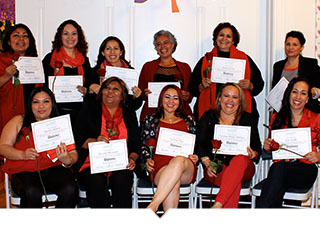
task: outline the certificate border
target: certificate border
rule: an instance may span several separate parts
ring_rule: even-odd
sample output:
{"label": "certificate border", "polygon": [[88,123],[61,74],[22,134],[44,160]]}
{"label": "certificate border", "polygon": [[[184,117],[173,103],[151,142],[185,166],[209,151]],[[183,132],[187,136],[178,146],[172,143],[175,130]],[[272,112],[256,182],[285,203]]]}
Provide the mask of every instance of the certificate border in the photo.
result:
{"label": "certificate border", "polygon": [[[126,163],[124,167],[111,168],[103,171],[96,171],[96,170],[92,168],[91,162],[91,158],[90,161],[90,166],[91,174],[102,173],[114,171],[121,170],[125,170],[129,162],[128,157],[128,152],[126,139],[120,139],[116,140],[112,140],[109,142],[111,146],[116,143],[122,144],[124,152],[123,153]],[[92,143],[88,143],[89,152],[90,158],[92,155],[92,147],[97,145],[98,146],[105,145],[105,142],[90,142]]]}

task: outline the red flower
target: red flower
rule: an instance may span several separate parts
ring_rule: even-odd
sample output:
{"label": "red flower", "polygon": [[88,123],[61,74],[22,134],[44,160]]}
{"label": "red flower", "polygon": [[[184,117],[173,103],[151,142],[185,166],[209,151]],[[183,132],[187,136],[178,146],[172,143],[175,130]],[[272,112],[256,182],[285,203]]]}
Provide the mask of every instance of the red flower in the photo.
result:
{"label": "red flower", "polygon": [[100,67],[97,71],[98,75],[101,77],[105,77],[105,73],[106,73],[105,69],[101,68]]}
{"label": "red flower", "polygon": [[20,56],[19,54],[15,53],[14,53],[12,58],[13,58],[14,63],[16,60],[17,62]]}
{"label": "red flower", "polygon": [[63,65],[63,62],[56,60],[54,64],[54,66],[56,69],[60,69]]}
{"label": "red flower", "polygon": [[213,140],[211,141],[212,145],[212,148],[215,149],[220,149],[222,142],[221,140]]}
{"label": "red flower", "polygon": [[156,144],[156,139],[152,137],[148,139],[145,144],[149,147],[154,147]]}
{"label": "red flower", "polygon": [[205,55],[207,61],[211,61],[213,57],[213,53],[211,52],[207,52]]}
{"label": "red flower", "polygon": [[29,136],[30,132],[30,131],[29,127],[25,127],[21,129],[21,133],[24,137]]}
{"label": "red flower", "polygon": [[108,129],[112,129],[113,127],[113,121],[109,120],[110,121],[106,121],[106,128]]}
{"label": "red flower", "polygon": [[274,140],[272,140],[270,144],[270,149],[271,151],[275,151],[279,149],[280,148],[280,144]]}

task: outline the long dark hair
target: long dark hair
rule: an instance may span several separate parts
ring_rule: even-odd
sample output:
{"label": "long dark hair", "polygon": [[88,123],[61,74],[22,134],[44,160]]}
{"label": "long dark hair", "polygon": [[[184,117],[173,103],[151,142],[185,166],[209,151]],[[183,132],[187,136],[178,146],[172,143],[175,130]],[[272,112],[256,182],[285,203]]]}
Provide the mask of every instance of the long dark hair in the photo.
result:
{"label": "long dark hair", "polygon": [[55,48],[59,52],[61,47],[63,46],[62,39],[61,41],[62,32],[64,28],[67,24],[71,24],[72,25],[76,28],[78,36],[78,42],[75,47],[76,48],[81,52],[83,56],[87,56],[88,48],[88,44],[85,37],[84,33],[80,25],[75,21],[71,19],[69,19],[60,24],[56,32],[54,39],[54,41],[52,41],[52,52]]}
{"label": "long dark hair", "polygon": [[292,91],[295,84],[299,82],[305,82],[308,86],[308,94],[309,100],[312,96],[311,91],[311,86],[309,80],[303,77],[297,77],[293,79],[292,79],[288,85],[284,93],[282,101],[282,106],[280,110],[277,114],[275,119],[272,125],[272,130],[279,129],[280,129],[282,125],[288,125],[288,128],[292,128],[292,115],[290,103],[290,96]]}
{"label": "long dark hair", "polygon": [[58,116],[60,116],[59,115],[56,102],[54,95],[50,89],[45,87],[37,87],[33,89],[28,99],[27,108],[25,112],[25,115],[22,127],[30,127],[31,125],[31,123],[36,122],[36,120],[32,110],[32,101],[34,97],[37,93],[44,92],[48,94],[51,100],[52,104],[52,109],[50,114],[50,118],[52,118]]}
{"label": "long dark hair", "polygon": [[131,67],[130,62],[125,59],[125,49],[124,45],[120,39],[114,36],[110,36],[105,39],[104,40],[101,44],[99,48],[99,53],[97,57],[97,59],[96,66],[93,68],[97,69],[101,67],[100,66],[102,63],[106,58],[106,57],[102,55],[102,53],[105,49],[108,42],[113,40],[117,42],[121,51],[122,51],[122,55],[119,57],[130,67],[128,68],[132,68],[132,65]]}
{"label": "long dark hair", "polygon": [[3,42],[2,49],[3,47],[3,52],[9,52],[13,53],[13,51],[10,45],[9,44],[11,34],[17,29],[20,28],[22,28],[27,32],[29,40],[29,46],[26,51],[25,54],[25,56],[36,57],[38,56],[36,46],[35,39],[30,29],[24,24],[20,23],[21,24],[17,24],[9,28],[4,37]]}
{"label": "long dark hair", "polygon": [[164,116],[164,108],[162,103],[163,97],[164,99],[164,94],[168,89],[172,89],[176,90],[179,98],[179,105],[177,109],[175,111],[175,116],[180,117],[185,117],[185,115],[187,114],[183,113],[183,107],[182,109],[183,102],[183,98],[182,93],[180,88],[175,85],[166,85],[161,91],[161,92],[159,96],[158,103],[158,107],[156,113],[156,118],[160,118]]}

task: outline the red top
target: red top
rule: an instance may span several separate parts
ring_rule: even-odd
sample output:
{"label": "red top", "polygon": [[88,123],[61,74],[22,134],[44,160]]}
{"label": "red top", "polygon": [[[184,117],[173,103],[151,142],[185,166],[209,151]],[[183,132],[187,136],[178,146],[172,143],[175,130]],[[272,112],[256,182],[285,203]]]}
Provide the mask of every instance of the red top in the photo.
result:
{"label": "red top", "polygon": [[[16,109],[16,115],[21,115],[25,113],[24,104],[24,98],[23,85],[21,84],[15,88],[12,82],[12,79],[10,79],[1,87],[0,88],[0,136],[2,131],[2,130],[5,125],[11,118],[15,116],[14,114],[14,110],[13,99],[14,98],[14,102]],[[4,74],[7,67],[13,64],[12,61],[12,55],[9,51],[4,53],[0,53],[0,76],[1,78]],[[14,97],[13,96],[14,93]]]}
{"label": "red top", "polygon": [[[320,114],[315,113],[305,108],[303,114],[303,115],[298,125],[298,128],[310,127],[311,131],[311,137],[312,151],[315,152],[316,152],[316,148],[320,143]],[[271,131],[271,127],[276,117],[277,113],[274,113],[272,116],[269,127]],[[305,162],[303,163],[311,164],[311,162],[307,160],[302,158],[303,159],[299,159],[300,162]],[[288,125],[284,125],[280,128],[282,129],[286,129]]]}
{"label": "red top", "polygon": [[[21,172],[34,172],[38,170],[37,160],[11,160],[7,159],[5,162],[2,170],[10,175],[13,174]],[[39,153],[38,159],[39,163],[39,169],[42,170],[55,166],[63,164],[59,161],[54,162],[49,158],[47,151]],[[34,145],[33,136],[31,132],[30,135],[29,133],[30,137],[31,146],[30,143],[26,139],[24,136],[20,136],[14,146],[14,148],[24,151],[32,146],[34,149]],[[73,144],[68,146],[67,145],[67,150],[70,151],[75,149],[75,145]]]}
{"label": "red top", "polygon": [[[156,112],[156,108],[148,108],[148,99],[144,92],[145,89],[148,88],[148,82],[154,82],[154,76],[158,68],[160,62],[160,58],[157,59],[144,64],[139,77],[139,82],[138,86],[141,90],[142,92],[142,96],[145,102],[142,109],[140,117],[140,121],[142,122],[146,116],[155,112]],[[174,59],[175,63],[182,75],[183,79],[183,86],[182,90],[189,91],[189,85],[191,74],[191,70],[190,66],[186,63],[177,61]],[[188,115],[192,115],[192,111],[189,105],[189,104],[192,100],[192,95],[190,94],[188,99],[183,105],[183,109],[185,110],[185,114]]]}

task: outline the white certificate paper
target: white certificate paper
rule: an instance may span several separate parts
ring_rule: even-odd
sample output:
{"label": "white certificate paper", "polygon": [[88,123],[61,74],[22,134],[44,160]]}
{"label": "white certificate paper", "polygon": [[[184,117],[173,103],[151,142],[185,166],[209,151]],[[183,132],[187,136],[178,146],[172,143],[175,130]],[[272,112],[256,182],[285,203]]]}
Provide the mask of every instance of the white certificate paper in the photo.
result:
{"label": "white certificate paper", "polygon": [[215,125],[214,134],[214,139],[220,140],[223,142],[222,143],[221,147],[217,153],[217,154],[234,155],[238,155],[240,154],[248,156],[247,147],[250,146],[250,143],[251,127],[245,126],[223,125],[217,124]]}
{"label": "white certificate paper", "polygon": [[[305,128],[296,128],[284,129],[272,130],[271,133],[271,138],[275,140],[277,142],[282,146],[299,154],[304,155],[312,151],[311,138],[311,131],[309,127]],[[272,154],[273,159],[299,159],[303,158],[299,156],[287,151],[283,150],[279,149],[281,150],[273,151]]]}
{"label": "white certificate paper", "polygon": [[289,83],[287,79],[284,77],[282,77],[278,83],[275,86],[269,93],[266,98],[265,98],[268,104],[277,112],[281,109],[282,103],[283,95]]}
{"label": "white certificate paper", "polygon": [[57,103],[76,102],[82,102],[83,98],[82,94],[78,91],[77,87],[78,85],[83,86],[83,78],[80,74],[75,76],[56,76],[56,79],[54,83],[54,89],[53,86],[54,76],[49,76],[49,89],[55,94],[55,98]]}
{"label": "white certificate paper", "polygon": [[104,142],[98,142],[88,143],[89,148],[90,162],[91,174],[121,170],[125,169],[128,164],[128,156],[126,139],[122,139],[118,140],[112,140],[108,143]]}
{"label": "white certificate paper", "polygon": [[167,85],[175,85],[181,88],[179,82],[149,82],[148,85],[148,89],[153,93],[149,94],[148,95],[148,107],[151,108],[157,108],[158,106],[158,102],[159,96],[161,92],[162,89]]}
{"label": "white certificate paper", "polygon": [[70,116],[68,113],[67,115],[57,116],[59,117],[51,118],[46,120],[35,122],[31,124],[33,136],[34,140],[35,148],[38,152],[48,151],[49,150],[54,149],[62,142],[66,143],[66,145],[74,144],[74,139],[71,125]]}
{"label": "white certificate paper", "polygon": [[133,69],[124,68],[118,67],[106,66],[106,73],[104,81],[110,77],[114,77],[113,76],[117,77],[121,79],[126,83],[128,90],[129,94],[133,94],[132,90],[131,90],[133,86],[138,86],[138,82],[139,76],[137,71]]}
{"label": "white certificate paper", "polygon": [[41,59],[37,57],[19,57],[19,60],[14,64],[16,65],[18,70],[19,70],[19,79],[21,84],[29,84],[40,83],[44,83],[45,81],[42,63]]}
{"label": "white certificate paper", "polygon": [[156,154],[161,155],[173,156],[173,157],[177,156],[181,156],[188,157],[188,155],[193,154],[195,142],[195,135],[188,133],[176,130],[161,127],[159,132],[158,141],[156,149]]}
{"label": "white certificate paper", "polygon": [[244,79],[245,72],[246,60],[229,58],[215,57],[213,57],[212,62],[212,66],[211,81],[216,83],[220,83],[233,82],[238,83],[240,79],[241,80]]}

